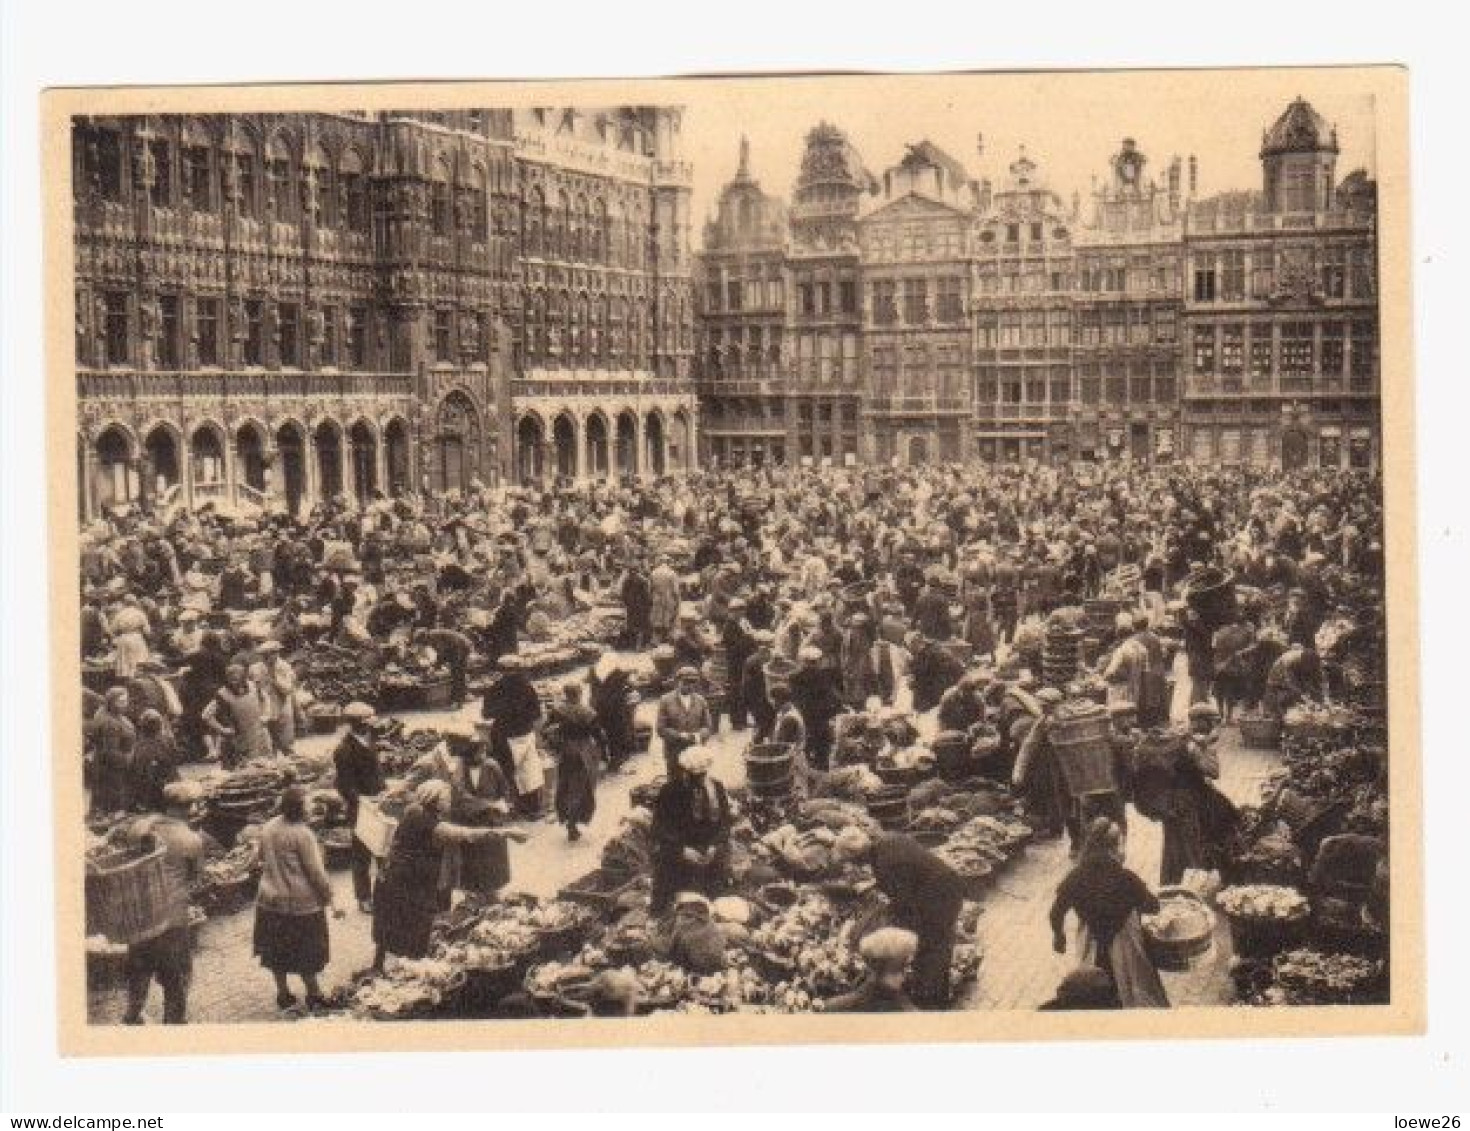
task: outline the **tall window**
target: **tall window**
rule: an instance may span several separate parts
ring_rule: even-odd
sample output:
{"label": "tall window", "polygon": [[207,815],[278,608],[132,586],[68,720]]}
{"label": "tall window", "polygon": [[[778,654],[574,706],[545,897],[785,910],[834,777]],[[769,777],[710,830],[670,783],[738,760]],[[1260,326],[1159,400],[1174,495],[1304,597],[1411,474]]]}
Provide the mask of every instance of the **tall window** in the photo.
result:
{"label": "tall window", "polygon": [[1193,344],[1193,372],[1197,375],[1205,376],[1214,374],[1215,368],[1215,337],[1213,328],[1202,328],[1194,331]]}
{"label": "tall window", "polygon": [[854,314],[857,310],[857,286],[855,280],[845,279],[839,282],[839,299],[841,312],[845,314]]}
{"label": "tall window", "polygon": [[430,219],[433,233],[438,236],[446,236],[450,234],[452,214],[450,191],[448,181],[436,175],[430,186]]}
{"label": "tall window", "polygon": [[351,307],[348,313],[348,364],[352,369],[361,370],[367,368],[368,316],[366,307],[362,306]]}
{"label": "tall window", "polygon": [[1322,324],[1321,357],[1321,369],[1325,378],[1342,378],[1345,358],[1345,345],[1344,324],[1336,322]]}
{"label": "tall window", "polygon": [[1001,313],[999,327],[999,343],[1002,348],[1012,349],[1021,347],[1022,341],[1022,317],[1020,312],[1009,311]]}
{"label": "tall window", "polygon": [[705,299],[707,312],[714,312],[719,310],[721,305],[721,286],[719,282],[709,282],[706,286],[706,294]]}
{"label": "tall window", "polygon": [[1352,249],[1350,255],[1351,293],[1354,298],[1368,298],[1373,296],[1375,292],[1374,265],[1372,249],[1368,247],[1357,247]]}
{"label": "tall window", "polygon": [[220,365],[220,299],[212,297],[200,297],[195,300],[195,331],[199,366],[214,367]]}
{"label": "tall window", "polygon": [[1376,375],[1377,367],[1377,339],[1375,325],[1371,319],[1354,320],[1351,327],[1351,373],[1353,378],[1361,380],[1370,379]]}
{"label": "tall window", "polygon": [[104,314],[105,359],[108,365],[124,365],[130,362],[130,343],[128,300],[126,292],[108,292],[103,296]]}
{"label": "tall window", "polygon": [[1227,324],[1221,328],[1220,373],[1229,376],[1240,376],[1244,370],[1244,330],[1241,324]]}
{"label": "tall window", "polygon": [[1250,378],[1256,382],[1269,382],[1273,372],[1273,338],[1272,329],[1269,324],[1257,324],[1251,328],[1250,357]]}
{"label": "tall window", "polygon": [[210,152],[206,146],[190,146],[182,151],[183,185],[189,207],[196,211],[211,211],[214,207],[210,163]]}
{"label": "tall window", "polygon": [[263,302],[253,299],[245,302],[244,307],[245,321],[244,364],[248,366],[263,366],[263,345],[264,341]]}
{"label": "tall window", "polygon": [[358,163],[355,154],[350,154],[350,162],[344,159],[344,166],[338,175],[342,198],[344,219],[348,230],[365,234],[370,228],[370,220],[365,175],[354,166]]}
{"label": "tall window", "polygon": [[253,154],[238,154],[235,159],[236,165],[237,186],[239,195],[239,208],[242,215],[253,218],[258,215],[259,188],[256,167]]}
{"label": "tall window", "polygon": [[1245,255],[1243,250],[1227,250],[1221,253],[1220,296],[1222,301],[1231,302],[1242,301],[1245,297]]}
{"label": "tall window", "polygon": [[726,285],[727,297],[727,309],[733,312],[737,312],[743,310],[743,282],[739,280],[729,280]]}
{"label": "tall window", "polygon": [[279,348],[279,365],[287,367],[299,367],[301,363],[301,317],[299,303],[278,303],[277,309]]}
{"label": "tall window", "polygon": [[1078,343],[1085,346],[1094,346],[1100,344],[1101,338],[1102,317],[1100,309],[1083,309],[1079,314],[1078,329]]}
{"label": "tall window", "polygon": [[903,281],[904,323],[911,325],[920,325],[928,319],[926,280],[918,279],[907,279]]}
{"label": "tall window", "polygon": [[879,325],[892,325],[896,323],[898,315],[896,295],[896,283],[890,280],[876,281],[872,284],[873,321]]}
{"label": "tall window", "polygon": [[160,317],[158,351],[158,364],[161,369],[181,369],[180,296],[171,294],[159,296],[159,311]]}
{"label": "tall window", "polygon": [[1340,246],[1328,246],[1322,250],[1319,267],[1320,277],[1320,288],[1324,297],[1331,299],[1345,298],[1347,281],[1347,248]]}
{"label": "tall window", "polygon": [[952,324],[960,322],[963,318],[963,307],[961,295],[961,279],[951,277],[938,280],[937,319],[940,323]]}
{"label": "tall window", "polygon": [[340,337],[339,312],[337,307],[328,305],[321,309],[322,322],[321,363],[324,367],[337,367],[340,362]]}
{"label": "tall window", "polygon": [[1274,290],[1274,255],[1268,250],[1257,250],[1253,253],[1251,291],[1251,297],[1258,299],[1269,298]]}
{"label": "tall window", "polygon": [[1216,273],[1213,266],[1206,267],[1198,266],[1194,274],[1194,301],[1199,302],[1214,302],[1216,297]]}
{"label": "tall window", "polygon": [[292,178],[289,158],[282,154],[277,154],[269,160],[267,170],[272,204],[275,218],[283,221],[291,218],[294,214],[294,206],[295,196],[292,189]]}
{"label": "tall window", "polygon": [[1147,345],[1150,339],[1151,330],[1149,312],[1148,308],[1141,304],[1129,307],[1128,312],[1128,339],[1130,344],[1139,345]]}
{"label": "tall window", "polygon": [[451,363],[452,311],[442,308],[434,310],[433,323],[433,349],[435,360],[441,363]]}
{"label": "tall window", "polygon": [[1157,308],[1154,312],[1154,340],[1158,343],[1171,343],[1175,341],[1177,336],[1177,315],[1175,310],[1171,308]]}
{"label": "tall window", "polygon": [[1047,315],[1047,343],[1051,346],[1064,346],[1070,343],[1070,325],[1069,312],[1064,309],[1049,311]]}
{"label": "tall window", "polygon": [[112,130],[99,130],[95,135],[95,157],[94,174],[98,193],[103,200],[115,202],[122,200],[123,182],[123,168],[121,140],[117,132]]}
{"label": "tall window", "polygon": [[1045,343],[1045,311],[1028,311],[1024,314],[1023,327],[1023,344],[1028,347],[1042,347]]}
{"label": "tall window", "polygon": [[1285,323],[1281,328],[1281,372],[1283,376],[1292,377],[1310,376],[1313,371],[1313,328],[1311,322]]}
{"label": "tall window", "polygon": [[152,164],[153,179],[150,189],[152,203],[155,207],[166,208],[173,206],[173,185],[172,152],[167,140],[155,139],[149,142],[149,150]]}

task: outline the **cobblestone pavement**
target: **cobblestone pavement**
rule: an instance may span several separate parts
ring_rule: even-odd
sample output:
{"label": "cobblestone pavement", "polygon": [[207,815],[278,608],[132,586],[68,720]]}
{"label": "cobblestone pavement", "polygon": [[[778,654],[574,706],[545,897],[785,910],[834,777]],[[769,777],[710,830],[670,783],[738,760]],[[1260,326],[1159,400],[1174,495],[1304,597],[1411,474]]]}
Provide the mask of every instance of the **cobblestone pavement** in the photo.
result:
{"label": "cobblestone pavement", "polygon": [[[1047,999],[1070,964],[1067,957],[1053,954],[1047,915],[1056,884],[1070,866],[1064,839],[1033,845],[1003,873],[983,901],[978,934],[983,956],[980,977],[960,1005],[975,1010],[1031,1010]],[[190,1023],[258,1022],[278,1019],[272,980],[251,954],[252,909],[210,919],[199,933],[189,1005]],[[528,843],[512,846],[512,889],[547,897],[597,867],[602,844],[613,834],[629,808],[629,788],[663,774],[662,757],[656,742],[653,751],[635,759],[624,773],[604,778],[598,789],[598,812],[579,843],[568,843],[562,828],[545,820],[530,827]],[[334,873],[338,906],[348,909],[345,919],[331,921],[331,961],[322,979],[327,990],[349,979],[372,961],[371,918],[355,909],[348,872]],[[1229,1000],[1230,939],[1222,924],[1213,954],[1189,973],[1163,975],[1172,1003],[1177,1006],[1219,1005]],[[1237,802],[1255,801],[1262,779],[1274,765],[1274,755],[1241,748],[1234,729],[1221,740],[1222,789]],[[1162,842],[1159,825],[1131,813],[1127,863],[1151,884],[1157,881]],[[726,730],[711,743],[715,753],[714,775],[730,785],[743,781],[741,754],[747,738]],[[116,987],[89,990],[89,1015],[95,1023],[119,1023],[126,1002],[122,991]],[[410,728],[467,726],[478,713],[477,701],[456,712],[411,715]],[[311,737],[300,743],[304,752],[326,751],[336,740],[332,737]],[[144,1015],[151,1024],[161,1020],[161,995],[155,987]],[[1187,682],[1181,678],[1174,710],[1181,714],[1187,704]],[[641,705],[639,715],[652,721],[653,703]]]}

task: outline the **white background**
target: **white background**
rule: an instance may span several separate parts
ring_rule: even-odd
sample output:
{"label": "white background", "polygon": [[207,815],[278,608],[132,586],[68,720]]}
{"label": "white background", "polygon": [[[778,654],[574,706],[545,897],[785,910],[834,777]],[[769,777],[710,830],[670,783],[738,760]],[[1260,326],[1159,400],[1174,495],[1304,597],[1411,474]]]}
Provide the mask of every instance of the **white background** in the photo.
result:
{"label": "white background", "polygon": [[[1466,544],[1464,466],[1467,303],[1464,36],[1452,17],[1410,4],[1184,3],[970,4],[952,9],[920,3],[833,6],[694,0],[664,9],[613,0],[580,11],[575,4],[252,1],[225,4],[3,0],[3,292],[0,296],[0,486],[3,667],[0,672],[0,767],[3,778],[3,1023],[0,1110],[44,1113],[287,1110],[718,1108],[1076,1110],[1377,1111],[1427,1115],[1467,1109],[1467,821],[1470,803],[1464,716]],[[1431,1031],[1426,1039],[855,1049],[847,1048],[445,1056],[67,1062],[55,1056],[46,614],[37,93],[48,85],[346,79],[637,76],[745,71],[1290,64],[1400,62],[1411,67],[1425,776]]]}

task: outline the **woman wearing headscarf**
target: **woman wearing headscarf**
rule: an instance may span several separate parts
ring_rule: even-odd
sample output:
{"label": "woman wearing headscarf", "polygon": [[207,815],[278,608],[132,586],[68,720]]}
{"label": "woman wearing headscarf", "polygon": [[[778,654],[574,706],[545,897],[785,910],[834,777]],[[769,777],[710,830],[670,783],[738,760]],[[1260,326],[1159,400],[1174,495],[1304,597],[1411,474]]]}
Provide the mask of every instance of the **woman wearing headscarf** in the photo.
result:
{"label": "woman wearing headscarf", "polygon": [[260,835],[261,878],[257,896],[253,951],[275,979],[278,1008],[288,1009],[297,1002],[288,985],[288,975],[298,975],[305,983],[307,1008],[325,1004],[317,978],[330,959],[326,911],[341,919],[342,911],[335,906],[332,886],[324,865],[321,847],[308,823],[304,789],[293,785],[282,792],[280,813],[265,824]]}
{"label": "woman wearing headscarf", "polygon": [[1066,952],[1065,924],[1068,912],[1075,912],[1081,927],[1078,938],[1082,961],[1108,972],[1123,1008],[1161,1008],[1169,1005],[1162,982],[1144,948],[1140,915],[1158,912],[1159,901],[1142,880],[1123,865],[1121,830],[1108,818],[1098,818],[1089,826],[1078,862],[1059,884],[1049,917],[1053,935],[1053,948],[1059,955]]}
{"label": "woman wearing headscarf", "polygon": [[206,728],[223,741],[220,761],[229,770],[252,759],[268,759],[272,754],[273,746],[267,723],[269,705],[262,692],[248,677],[247,670],[242,664],[231,663],[226,671],[225,685],[218,690],[203,711],[201,718]]}
{"label": "woman wearing headscarf", "polygon": [[590,822],[595,812],[598,774],[606,742],[595,712],[582,702],[582,687],[580,683],[570,682],[563,687],[563,701],[551,708],[544,732],[556,759],[557,769],[555,808],[558,821],[566,827],[569,841],[580,840],[580,826]]}
{"label": "woman wearing headscarf", "polygon": [[450,783],[436,778],[420,784],[395,833],[384,872],[374,896],[372,937],[376,947],[373,969],[381,974],[389,954],[416,959],[427,955],[433,921],[443,905],[440,883],[445,851],[452,846],[474,845],[497,838],[524,841],[524,834],[486,828],[472,828],[447,821],[454,795]]}

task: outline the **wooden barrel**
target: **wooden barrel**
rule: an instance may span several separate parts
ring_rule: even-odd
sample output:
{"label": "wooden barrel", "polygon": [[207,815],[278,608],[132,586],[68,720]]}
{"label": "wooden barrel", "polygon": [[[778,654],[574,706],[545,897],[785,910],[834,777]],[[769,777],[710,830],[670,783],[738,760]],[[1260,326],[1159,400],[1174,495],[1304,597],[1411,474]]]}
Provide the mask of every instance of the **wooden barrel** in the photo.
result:
{"label": "wooden barrel", "polygon": [[751,745],[746,751],[744,760],[747,784],[753,789],[782,784],[789,785],[793,763],[793,747],[784,743],[760,743]]}

